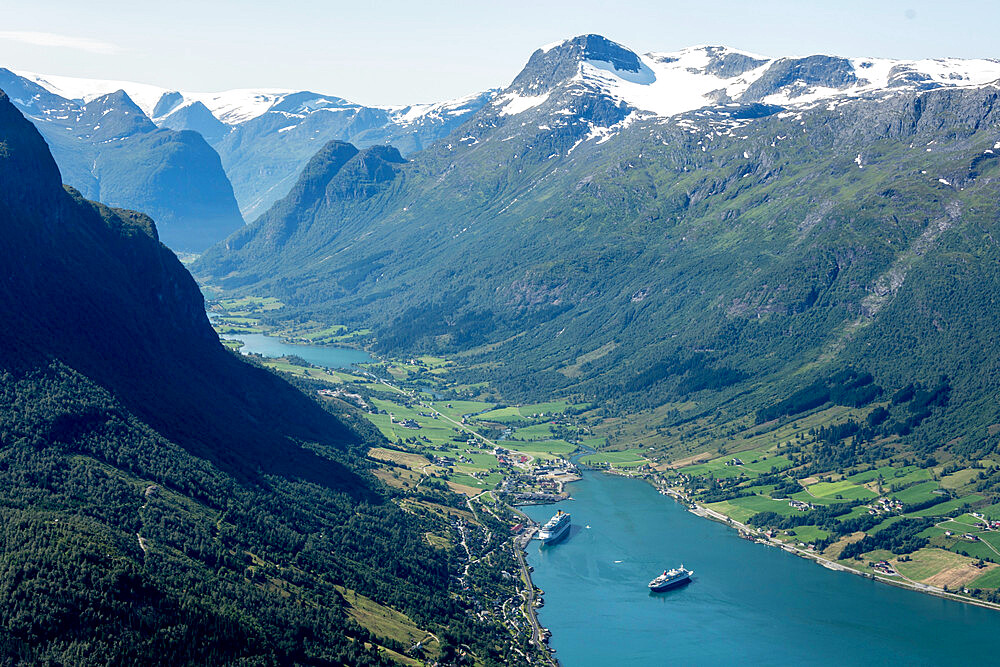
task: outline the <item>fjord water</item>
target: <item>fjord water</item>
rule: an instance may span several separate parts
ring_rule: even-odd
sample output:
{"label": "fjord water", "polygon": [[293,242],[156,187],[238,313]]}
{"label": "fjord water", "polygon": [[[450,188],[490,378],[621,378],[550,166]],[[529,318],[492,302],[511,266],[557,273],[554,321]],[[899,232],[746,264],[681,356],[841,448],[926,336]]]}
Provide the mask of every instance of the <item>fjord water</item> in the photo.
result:
{"label": "fjord water", "polygon": [[242,354],[259,354],[265,357],[274,358],[290,355],[298,356],[308,362],[322,367],[338,369],[348,368],[355,364],[366,363],[374,361],[366,351],[354,349],[287,343],[276,337],[259,334],[242,334],[220,336],[228,340],[239,340],[245,344],[239,349]]}
{"label": "fjord water", "polygon": [[[544,591],[544,607],[539,610],[539,622],[553,632],[550,644],[563,667],[599,665],[897,665],[995,664],[1000,613],[882,584],[847,573],[835,572],[783,551],[743,540],[731,528],[696,516],[640,481],[585,471],[583,480],[569,486],[574,499],[553,505],[521,508],[532,518],[543,523],[559,508],[572,513],[573,526],[567,538],[551,546],[530,542],[527,552],[534,583]],[[691,585],[663,593],[651,595],[646,584],[657,575],[682,563],[695,572]]]}

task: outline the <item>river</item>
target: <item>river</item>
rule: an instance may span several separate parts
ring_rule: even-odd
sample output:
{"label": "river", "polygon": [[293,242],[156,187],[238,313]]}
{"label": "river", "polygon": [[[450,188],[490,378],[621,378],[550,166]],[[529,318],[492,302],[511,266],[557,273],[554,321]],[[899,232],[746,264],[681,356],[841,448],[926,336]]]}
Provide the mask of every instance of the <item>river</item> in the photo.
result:
{"label": "river", "polygon": [[365,350],[287,343],[280,338],[259,334],[246,334],[242,333],[219,336],[226,340],[239,340],[245,344],[239,349],[242,354],[259,354],[265,357],[274,358],[290,355],[295,355],[314,365],[336,369],[346,369],[354,365],[373,361],[372,357]]}
{"label": "river", "polygon": [[[686,508],[640,481],[585,470],[582,480],[569,486],[574,499],[553,505],[520,508],[536,521],[545,522],[558,508],[573,513],[570,536],[551,546],[531,541],[526,551],[535,585],[544,591],[545,606],[539,610],[539,622],[553,632],[550,644],[563,667],[599,665],[905,665],[995,665],[1000,613],[883,584],[847,573],[829,571],[812,561],[741,539],[730,527],[692,515]],[[695,573],[691,584],[662,594],[649,594],[646,583],[665,569],[683,564]]]}

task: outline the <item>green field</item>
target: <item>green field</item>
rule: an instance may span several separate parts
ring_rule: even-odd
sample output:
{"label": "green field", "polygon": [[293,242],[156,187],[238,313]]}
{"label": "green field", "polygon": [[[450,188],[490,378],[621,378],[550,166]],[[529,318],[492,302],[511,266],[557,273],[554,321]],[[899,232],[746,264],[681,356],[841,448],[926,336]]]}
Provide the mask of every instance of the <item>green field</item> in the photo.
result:
{"label": "green field", "polygon": [[965,554],[973,558],[1000,560],[995,551],[981,541],[973,542],[967,541],[959,537],[953,537],[947,541],[947,548],[953,552]]}
{"label": "green field", "polygon": [[868,508],[864,506],[856,506],[848,513],[839,517],[840,520],[844,520],[854,518],[868,514]]}
{"label": "green field", "polygon": [[776,487],[774,484],[766,484],[764,485],[753,485],[745,487],[745,490],[757,495],[766,496],[770,496]]}
{"label": "green field", "polygon": [[[744,475],[752,478],[765,473],[769,473],[773,467],[779,470],[791,467],[791,461],[784,456],[771,453],[761,449],[750,449],[715,458],[706,462],[680,468],[680,472],[691,475],[709,475],[718,479],[727,479]],[[735,458],[741,460],[743,465],[726,465]]]}
{"label": "green field", "polygon": [[[439,412],[448,416],[456,421],[460,421],[464,415],[477,413],[490,408],[495,404],[478,401],[461,400],[447,401],[440,400],[431,403],[432,407]],[[474,418],[479,420],[479,417]]]}
{"label": "green field", "polygon": [[909,513],[905,516],[915,517],[932,516],[943,516],[951,512],[960,508],[964,505],[981,501],[983,497],[976,494],[953,499],[937,504],[927,508]]}
{"label": "green field", "polygon": [[878,496],[873,492],[865,488],[846,480],[842,480],[837,482],[818,482],[807,487],[808,492],[817,498],[829,498],[849,500],[862,499],[873,499]]}
{"label": "green field", "polygon": [[792,466],[792,462],[786,457],[782,455],[778,455],[756,461],[746,462],[746,459],[741,459],[745,461],[743,468],[756,472],[763,473],[770,473],[772,469],[783,470]]}
{"label": "green field", "polygon": [[347,327],[343,325],[335,325],[318,330],[301,334],[297,337],[315,342],[320,339],[337,337],[341,335],[347,331]]}
{"label": "green field", "polygon": [[951,552],[932,547],[924,547],[909,555],[912,560],[903,562],[893,562],[894,567],[896,567],[900,573],[909,578],[918,581],[926,579],[946,569],[966,564],[968,561],[964,558]]}
{"label": "green field", "polygon": [[705,505],[740,522],[745,522],[753,515],[762,512],[769,511],[784,515],[796,514],[798,510],[790,507],[787,500],[776,500],[762,496],[748,496],[709,504]]}
{"label": "green field", "polygon": [[977,475],[978,471],[973,469],[964,469],[941,478],[940,484],[942,488],[953,489],[962,487],[970,483]]}
{"label": "green field", "polygon": [[771,511],[781,515],[791,515],[798,514],[800,511],[790,506],[788,500],[776,500],[769,497],[753,495],[734,499],[725,502],[739,507],[757,512]]}
{"label": "green field", "polygon": [[968,587],[973,588],[1000,588],[1000,568],[995,568],[974,579],[967,584]]}
{"label": "green field", "polygon": [[1000,503],[995,503],[997,504],[990,505],[979,510],[984,516],[993,520],[1000,520]]}
{"label": "green field", "polygon": [[803,490],[803,491],[791,494],[790,498],[815,505],[830,505],[842,503],[844,501],[833,496],[816,496],[810,495],[807,491]]}
{"label": "green field", "polygon": [[226,299],[219,302],[222,307],[231,312],[251,312],[280,310],[285,305],[276,298],[270,297],[263,298],[250,296],[237,299]]}
{"label": "green field", "polygon": [[503,444],[514,451],[529,453],[544,453],[557,454],[567,456],[576,450],[576,446],[564,440],[558,439],[522,442],[510,441],[503,441]]}
{"label": "green field", "polygon": [[428,443],[424,442],[422,446],[431,447],[439,447],[454,443],[453,438],[458,434],[454,429],[439,421],[432,422],[423,417],[417,420],[423,428],[417,429],[412,429],[404,427],[397,421],[391,424],[389,414],[368,415],[365,417],[376,426],[390,441],[403,440],[410,438],[426,438],[432,442]]}
{"label": "green field", "polygon": [[829,537],[830,532],[816,526],[809,525],[799,526],[794,528],[794,536],[797,541],[803,542],[808,544]]}
{"label": "green field", "polygon": [[911,504],[928,501],[936,497],[933,491],[939,488],[937,482],[931,481],[920,482],[900,491],[892,493],[891,496],[906,504]]}
{"label": "green field", "polygon": [[516,429],[510,438],[517,440],[543,440],[552,438],[553,430],[550,424],[546,423],[528,426]]}
{"label": "green field", "polygon": [[896,479],[916,470],[916,466],[895,467],[889,466],[883,466],[879,468],[855,474],[848,477],[846,479],[856,484],[861,484],[876,480],[881,473],[887,485]]}
{"label": "green field", "polygon": [[[956,524],[944,524],[942,527],[932,526],[918,533],[918,536],[929,538],[943,538],[947,530],[955,531],[958,530],[964,532],[968,529],[961,527]],[[933,543],[937,544],[938,540]]]}
{"label": "green field", "polygon": [[930,480],[932,476],[931,470],[918,468],[906,473],[890,481],[890,484],[903,485],[920,481]]}
{"label": "green field", "polygon": [[563,400],[518,406],[510,406],[493,410],[477,417],[477,419],[502,423],[513,423],[521,421],[529,421],[544,417],[548,417],[563,413],[569,408],[581,408],[586,406],[571,404]]}
{"label": "green field", "polygon": [[[989,544],[999,551],[1000,551],[1000,532],[994,531],[988,531],[980,532],[976,531],[976,533],[982,541]],[[995,556],[995,560],[1000,560],[1000,556]]]}
{"label": "green field", "polygon": [[487,421],[503,423],[515,423],[525,421],[529,419],[521,415],[519,408],[515,407],[506,407],[504,408],[495,409],[480,415],[475,418],[482,421]]}
{"label": "green field", "polygon": [[706,462],[680,468],[679,471],[690,475],[707,475],[721,479],[726,479],[743,475],[750,477],[754,477],[759,476],[757,472],[749,469],[745,466],[735,465],[726,465],[726,463],[732,460],[733,456],[727,456],[710,460]]}
{"label": "green field", "polygon": [[448,476],[448,480],[455,483],[475,488],[480,488],[485,490],[494,488],[501,480],[502,476],[497,473],[491,473],[482,477],[482,479],[478,479],[466,473],[456,472]]}
{"label": "green field", "polygon": [[978,525],[982,521],[970,514],[963,514],[951,519],[942,525],[943,528],[954,531],[960,531],[964,532],[972,530],[978,530]]}
{"label": "green field", "polygon": [[417,361],[429,368],[438,368],[451,365],[455,363],[443,358],[427,355],[423,355],[416,358]]}

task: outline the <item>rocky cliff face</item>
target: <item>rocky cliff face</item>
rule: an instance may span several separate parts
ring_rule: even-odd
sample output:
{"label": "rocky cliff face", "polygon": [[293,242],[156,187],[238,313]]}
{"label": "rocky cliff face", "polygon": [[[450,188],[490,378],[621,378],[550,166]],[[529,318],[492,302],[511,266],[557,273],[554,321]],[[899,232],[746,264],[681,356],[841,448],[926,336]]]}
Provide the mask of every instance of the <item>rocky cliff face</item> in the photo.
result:
{"label": "rocky cliff face", "polygon": [[325,465],[297,445],[297,440],[324,441],[343,448],[355,439],[345,427],[300,393],[271,374],[248,365],[223,348],[207,320],[200,289],[172,252],[159,242],[155,223],[146,215],[89,202],[76,191],[63,189],[58,169],[38,131],[0,93],[0,235],[0,317],[7,323],[0,332],[0,360],[4,368],[23,371],[55,359],[104,387],[126,407],[169,438],[200,454],[245,471],[258,467],[298,471],[312,479],[345,480],[336,464]]}

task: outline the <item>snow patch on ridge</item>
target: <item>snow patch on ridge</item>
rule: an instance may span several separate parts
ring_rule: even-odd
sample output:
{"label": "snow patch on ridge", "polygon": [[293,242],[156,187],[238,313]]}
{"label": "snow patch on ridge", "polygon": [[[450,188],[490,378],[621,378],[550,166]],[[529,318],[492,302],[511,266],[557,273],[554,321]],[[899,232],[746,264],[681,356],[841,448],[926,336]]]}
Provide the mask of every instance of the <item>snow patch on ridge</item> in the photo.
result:
{"label": "snow patch on ridge", "polygon": [[287,95],[296,91],[285,89],[237,89],[218,93],[183,93],[186,99],[193,99],[201,102],[221,121],[229,125],[237,125],[262,115],[278,103]]}
{"label": "snow patch on ridge", "polygon": [[[306,91],[278,88],[237,89],[219,92],[185,92],[148,84],[126,81],[82,78],[40,74],[24,71],[14,71],[17,75],[36,83],[52,93],[68,99],[86,103],[96,98],[122,89],[149,118],[158,123],[184,108],[200,101],[219,121],[231,126],[239,125],[269,112],[281,114],[289,118],[303,118],[312,113],[356,110],[363,107],[341,99],[319,95],[294,104],[293,112],[274,109],[291,96]],[[440,121],[476,110],[495,95],[496,90],[476,93],[443,102],[402,106],[389,106],[373,107],[389,114],[393,122],[403,125],[410,125],[426,119]],[[159,116],[154,116],[154,110],[165,95],[180,95],[178,101],[170,106],[169,110]]]}
{"label": "snow patch on ridge", "polygon": [[104,95],[123,89],[128,97],[150,117],[156,104],[163,95],[172,91],[158,86],[128,81],[78,78],[74,77],[41,74],[19,70],[10,70],[18,76],[33,82],[52,93],[61,97],[86,103]]}
{"label": "snow patch on ridge", "polygon": [[[461,114],[472,110],[478,100],[483,97],[484,93],[475,93],[461,97],[436,103],[418,104],[400,107],[384,107],[389,112],[394,122],[401,125],[410,125],[425,119],[436,120],[444,120],[449,117]],[[485,95],[489,97],[495,96],[495,91],[488,91]]]}
{"label": "snow patch on ridge", "polygon": [[521,95],[517,93],[511,92],[497,97],[493,103],[497,106],[501,106],[499,113],[502,115],[515,115],[527,110],[542,105],[549,97],[549,92],[536,96]]}
{"label": "snow patch on ridge", "polygon": [[[608,63],[586,60],[581,62],[574,81],[596,88],[617,101],[622,102],[636,109],[664,117],[668,117],[703,107],[728,97],[737,97],[765,70],[769,62],[751,71],[735,77],[725,78],[706,72],[711,60],[708,49],[713,47],[694,47],[673,53],[651,53],[639,57],[642,66],[639,72],[623,72]],[[733,50],[725,49],[726,54],[741,53]]]}
{"label": "snow patch on ridge", "polygon": [[562,45],[569,41],[568,39],[564,39],[559,41],[553,42],[542,46],[537,49],[543,52],[543,53],[547,53],[553,49]]}

